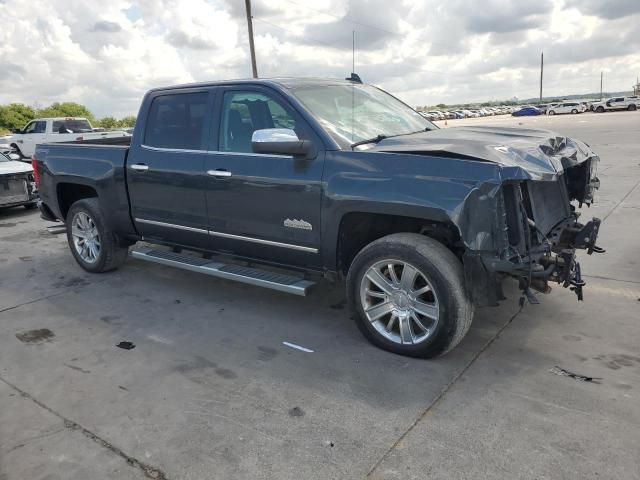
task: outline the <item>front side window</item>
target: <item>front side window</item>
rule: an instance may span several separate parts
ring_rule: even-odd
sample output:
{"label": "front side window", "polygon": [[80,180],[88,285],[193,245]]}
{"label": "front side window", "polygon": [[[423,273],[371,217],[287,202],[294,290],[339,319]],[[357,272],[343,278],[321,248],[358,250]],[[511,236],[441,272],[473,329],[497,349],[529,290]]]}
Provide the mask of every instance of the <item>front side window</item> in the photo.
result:
{"label": "front side window", "polygon": [[30,122],[25,128],[23,132],[25,134],[29,134],[36,133],[37,122],[33,121],[34,122]]}
{"label": "front side window", "polygon": [[252,152],[251,138],[255,130],[274,128],[285,128],[295,130],[297,126],[294,118],[285,107],[268,95],[255,92],[227,92],[224,96],[219,143],[221,151],[240,152],[248,153]]}
{"label": "front side window", "polygon": [[144,145],[152,147],[191,150],[204,150],[206,142],[205,122],[207,111],[208,92],[198,92],[196,93],[182,93],[159,96],[153,99],[147,120],[144,139]]}
{"label": "front side window", "polygon": [[428,130],[437,129],[437,127],[407,105],[385,92],[370,85],[354,84],[336,84],[332,85],[301,85],[291,87],[291,91],[340,145],[347,146],[356,142],[377,137],[379,135],[389,136],[400,135]]}

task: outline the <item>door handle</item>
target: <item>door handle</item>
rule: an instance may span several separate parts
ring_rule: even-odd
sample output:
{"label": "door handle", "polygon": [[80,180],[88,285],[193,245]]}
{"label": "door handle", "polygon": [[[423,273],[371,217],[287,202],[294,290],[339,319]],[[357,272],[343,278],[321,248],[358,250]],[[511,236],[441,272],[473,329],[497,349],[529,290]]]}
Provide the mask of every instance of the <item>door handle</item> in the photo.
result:
{"label": "door handle", "polygon": [[144,172],[148,170],[149,168],[147,165],[143,164],[135,164],[131,165],[131,167],[132,169],[137,171]]}
{"label": "door handle", "polygon": [[232,175],[233,174],[229,171],[225,170],[208,170],[207,173],[208,175],[221,178],[226,177],[231,177]]}

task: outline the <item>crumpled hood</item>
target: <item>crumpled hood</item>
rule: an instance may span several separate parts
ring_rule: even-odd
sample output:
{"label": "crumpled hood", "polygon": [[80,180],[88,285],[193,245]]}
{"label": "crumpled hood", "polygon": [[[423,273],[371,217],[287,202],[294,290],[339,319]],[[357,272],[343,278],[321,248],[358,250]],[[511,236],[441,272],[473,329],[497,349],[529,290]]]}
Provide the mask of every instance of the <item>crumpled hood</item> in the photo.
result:
{"label": "crumpled hood", "polygon": [[479,127],[457,127],[434,130],[410,135],[388,138],[367,150],[371,151],[446,156],[491,162],[499,165],[503,168],[505,176],[516,179],[529,179],[550,180],[559,173],[597,155],[583,142],[566,137],[550,131],[519,128],[497,127]]}
{"label": "crumpled hood", "polygon": [[0,175],[12,174],[29,173],[33,171],[32,167],[29,164],[17,161],[0,161]]}

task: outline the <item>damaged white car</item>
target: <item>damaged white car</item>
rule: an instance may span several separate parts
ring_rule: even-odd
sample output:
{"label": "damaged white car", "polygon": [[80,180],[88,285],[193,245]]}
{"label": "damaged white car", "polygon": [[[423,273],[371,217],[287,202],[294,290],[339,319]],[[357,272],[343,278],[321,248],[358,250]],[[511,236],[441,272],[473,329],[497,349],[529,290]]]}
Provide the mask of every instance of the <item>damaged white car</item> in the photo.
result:
{"label": "damaged white car", "polygon": [[0,208],[17,206],[21,205],[28,209],[36,207],[38,195],[31,165],[18,161],[14,161],[7,155],[0,153]]}

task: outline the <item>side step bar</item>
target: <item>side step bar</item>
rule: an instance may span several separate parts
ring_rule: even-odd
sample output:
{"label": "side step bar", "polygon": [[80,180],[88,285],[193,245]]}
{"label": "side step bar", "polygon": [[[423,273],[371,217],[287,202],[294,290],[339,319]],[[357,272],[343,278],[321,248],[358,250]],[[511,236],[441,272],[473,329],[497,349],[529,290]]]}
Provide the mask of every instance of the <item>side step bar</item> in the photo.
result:
{"label": "side step bar", "polygon": [[272,289],[305,297],[315,283],[299,277],[288,275],[232,264],[228,264],[208,259],[149,248],[143,248],[131,251],[130,255],[134,258],[201,273],[220,278]]}

